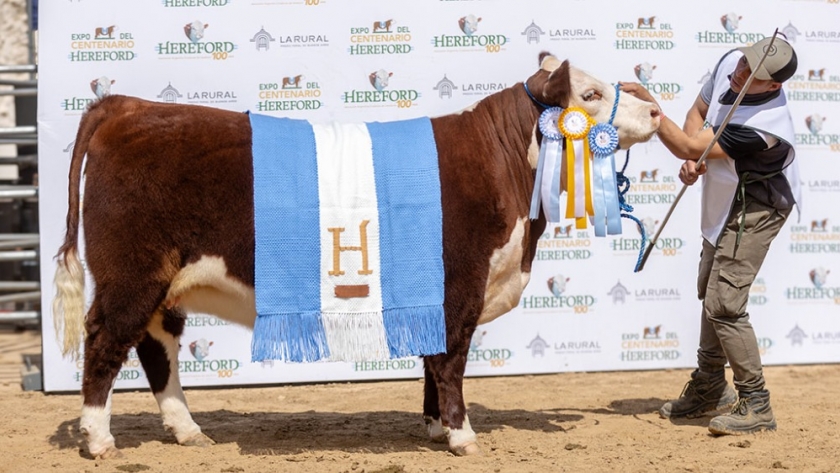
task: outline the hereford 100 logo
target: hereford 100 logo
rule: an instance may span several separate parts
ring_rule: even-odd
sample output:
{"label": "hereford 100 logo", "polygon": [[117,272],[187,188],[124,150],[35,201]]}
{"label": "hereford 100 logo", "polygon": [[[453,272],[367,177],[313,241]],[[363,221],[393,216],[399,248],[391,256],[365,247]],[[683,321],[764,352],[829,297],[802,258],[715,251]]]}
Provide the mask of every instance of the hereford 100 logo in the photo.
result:
{"label": "hereford 100 logo", "polygon": [[797,303],[832,303],[840,305],[840,287],[831,284],[830,280],[831,270],[824,267],[815,267],[806,274],[812,286],[794,286],[786,288],[785,295],[787,300]]}
{"label": "hereford 100 logo", "polygon": [[484,338],[487,334],[486,330],[477,329],[474,333],[471,339],[467,359],[468,364],[472,366],[488,366],[494,368],[502,368],[513,357],[514,353],[509,348],[491,348],[483,346]]}
{"label": "hereford 100 logo", "polygon": [[383,69],[379,69],[368,74],[367,79],[369,87],[373,89],[362,90],[356,89],[344,92],[342,96],[342,100],[346,107],[380,106],[386,104],[400,108],[409,108],[416,104],[416,102],[420,95],[418,91],[411,89],[390,89],[389,86],[394,73]]}
{"label": "hereford 100 logo", "polygon": [[[609,244],[615,255],[628,255],[637,256],[642,247],[641,233],[637,224],[624,218],[622,222],[626,225],[632,225],[639,236],[638,238],[620,237],[612,239]],[[685,241],[681,238],[677,237],[671,237],[662,235],[656,240],[655,249],[659,251],[663,256],[677,256],[685,245]],[[648,244],[650,240],[655,234],[660,221],[650,217],[645,217],[640,219],[645,231],[645,235],[647,239],[645,243]],[[625,226],[625,235],[631,234]]]}
{"label": "hereford 100 logo", "polygon": [[225,60],[233,57],[232,52],[238,48],[233,42],[227,41],[204,41],[206,30],[210,29],[210,25],[199,20],[183,25],[183,33],[190,42],[180,42],[168,41],[163,43],[159,43],[155,48],[160,59],[170,59],[182,57],[203,58],[217,60]]}
{"label": "hereford 100 logo", "polygon": [[480,34],[481,25],[483,18],[470,14],[458,18],[457,25],[462,34],[452,35],[443,34],[432,37],[431,42],[436,51],[448,51],[457,50],[496,53],[505,49],[503,46],[507,44],[509,40],[504,34]]}
{"label": "hereford 100 logo", "polygon": [[[568,284],[571,279],[559,273],[550,277],[545,281],[549,295],[530,295],[521,297],[520,307],[525,310],[536,312],[540,311],[553,314],[562,313],[566,313],[583,314],[592,312],[597,301],[595,297],[590,294],[581,294],[568,291]],[[545,293],[543,288],[540,293]]]}
{"label": "hereford 100 logo", "polygon": [[697,42],[704,45],[719,45],[723,47],[731,47],[734,45],[750,45],[767,37],[762,33],[740,31],[741,21],[744,17],[734,12],[728,12],[719,17],[718,20],[720,29],[700,31],[695,35]]}
{"label": "hereford 100 logo", "polygon": [[654,80],[656,74],[654,72],[657,68],[657,66],[648,62],[643,62],[634,66],[634,74],[642,85],[652,94],[658,96],[659,100],[666,101],[674,100],[679,98],[678,94],[682,91],[682,87],[679,83],[659,81]]}
{"label": "hereford 100 logo", "polygon": [[257,111],[261,112],[282,111],[298,111],[317,110],[321,108],[323,104],[321,100],[321,90],[318,82],[308,79],[302,73],[291,76],[283,77],[280,81],[263,83],[259,84]]}
{"label": "hereford 100 logo", "polygon": [[101,76],[90,81],[89,86],[93,96],[80,97],[76,96],[64,99],[61,103],[61,108],[67,112],[76,112],[81,113],[85,111],[90,103],[105,96],[110,94],[112,86],[116,81],[105,76]]}
{"label": "hereford 100 logo", "polygon": [[161,0],[164,7],[171,8],[205,7],[217,7],[226,6],[230,4],[232,0]]}
{"label": "hereford 100 logo", "polygon": [[232,359],[215,359],[211,358],[211,348],[214,344],[214,341],[209,341],[204,338],[200,338],[190,342],[187,346],[189,352],[193,360],[188,359],[179,361],[179,372],[187,374],[195,374],[203,377],[209,374],[219,378],[229,378],[234,376],[241,366],[240,360]]}
{"label": "hereford 100 logo", "polygon": [[840,152],[840,134],[828,132],[824,130],[829,119],[818,112],[805,117],[804,122],[807,133],[795,133],[796,145],[800,145],[804,148],[829,150],[836,152]]}
{"label": "hereford 100 logo", "polygon": [[631,21],[616,23],[616,39],[614,43],[615,50],[672,50],[675,46],[674,39],[674,32],[670,24],[662,21],[656,16],[638,17],[635,21]]}

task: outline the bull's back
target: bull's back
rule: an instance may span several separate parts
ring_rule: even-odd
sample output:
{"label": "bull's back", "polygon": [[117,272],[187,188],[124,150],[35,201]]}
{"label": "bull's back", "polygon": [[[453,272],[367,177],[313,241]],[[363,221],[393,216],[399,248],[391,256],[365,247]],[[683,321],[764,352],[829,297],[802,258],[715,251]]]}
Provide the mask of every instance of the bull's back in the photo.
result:
{"label": "bull's back", "polygon": [[207,255],[222,256],[227,263],[229,272],[245,283],[253,284],[253,168],[251,154],[251,128],[246,114],[198,106],[154,103],[130,97],[110,96],[97,105],[105,109],[107,118],[97,128],[89,143],[83,213],[88,263],[94,275],[106,279],[120,258],[131,257],[133,261],[124,261],[135,268],[159,272],[166,266],[182,266]]}

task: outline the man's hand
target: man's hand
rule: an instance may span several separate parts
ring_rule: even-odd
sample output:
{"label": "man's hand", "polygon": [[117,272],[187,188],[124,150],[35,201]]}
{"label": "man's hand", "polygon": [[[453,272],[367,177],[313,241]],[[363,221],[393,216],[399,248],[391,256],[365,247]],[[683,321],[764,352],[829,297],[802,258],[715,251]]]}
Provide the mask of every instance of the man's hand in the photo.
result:
{"label": "man's hand", "polygon": [[699,168],[696,165],[696,161],[688,160],[683,163],[680,169],[679,176],[680,180],[686,185],[693,185],[698,180],[699,176],[706,173],[707,168],[705,163],[701,164]]}
{"label": "man's hand", "polygon": [[637,98],[644,101],[653,103],[658,105],[655,99],[645,87],[638,83],[633,83],[619,82],[620,90],[630,94]]}

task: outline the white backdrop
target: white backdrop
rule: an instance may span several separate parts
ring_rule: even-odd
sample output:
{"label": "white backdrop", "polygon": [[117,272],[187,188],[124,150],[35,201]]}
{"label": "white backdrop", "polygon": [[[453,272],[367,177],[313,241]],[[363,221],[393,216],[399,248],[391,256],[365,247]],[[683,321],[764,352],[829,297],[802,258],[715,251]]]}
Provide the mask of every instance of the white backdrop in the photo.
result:
{"label": "white backdrop", "polygon": [[[669,116],[680,122],[719,57],[729,49],[756,41],[780,27],[798,50],[799,71],[786,87],[794,117],[804,190],[804,208],[798,222],[795,213],[776,240],[752,290],[750,310],[766,364],[832,362],[840,360],[840,246],[840,214],[834,204],[840,196],[840,40],[838,0],[667,1],[619,2],[600,0],[420,0],[412,2],[385,0],[73,0],[41,3],[39,99],[39,149],[45,388],[48,392],[79,389],[81,363],[61,359],[52,329],[51,301],[55,254],[64,236],[69,158],[81,113],[103,86],[115,94],[323,121],[383,121],[452,113],[498,90],[524,80],[537,69],[538,52],[546,50],[607,81],[640,81],[635,68],[651,72],[646,82]],[[478,328],[469,357],[467,375],[693,367],[700,315],[695,280],[700,247],[698,188],[690,188],[643,272],[633,274],[640,234],[628,220],[622,236],[596,239],[589,231],[568,231],[568,224],[550,226],[541,242],[531,281],[517,309],[494,322]],[[189,317],[180,352],[182,384],[190,386],[421,377],[423,365],[418,358],[374,363],[250,364],[250,332],[209,316]],[[627,173],[634,183],[628,198],[636,216],[657,227],[681,186],[676,176],[680,163],[656,141],[633,147]],[[117,380],[117,389],[148,386],[134,352]],[[383,69],[391,77],[382,100],[371,102],[369,74]],[[471,15],[480,20],[468,46],[458,20]],[[549,278],[566,279],[566,291],[558,298],[548,289]],[[204,37],[192,43],[184,27],[204,28]],[[207,355],[189,348],[193,342],[210,347]]]}

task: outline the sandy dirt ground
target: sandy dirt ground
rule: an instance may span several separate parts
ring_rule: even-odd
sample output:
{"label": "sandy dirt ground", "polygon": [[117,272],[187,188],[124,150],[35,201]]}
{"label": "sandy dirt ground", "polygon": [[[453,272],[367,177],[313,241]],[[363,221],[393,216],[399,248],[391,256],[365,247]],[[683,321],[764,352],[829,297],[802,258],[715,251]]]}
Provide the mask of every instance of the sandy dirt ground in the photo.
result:
{"label": "sandy dirt ground", "polygon": [[679,394],[689,370],[589,373],[466,379],[465,390],[471,420],[484,454],[480,457],[454,457],[444,445],[428,441],[421,415],[422,384],[420,380],[228,389],[189,389],[186,395],[195,419],[217,444],[207,448],[180,446],[163,430],[155,401],[149,392],[121,392],[114,395],[112,431],[125,458],[113,460],[90,459],[78,431],[80,399],[79,395],[46,395],[40,392],[24,392],[11,376],[0,387],[0,472],[337,472],[360,473],[442,472],[752,472],[761,471],[840,472],[840,435],[837,397],[840,392],[840,365],[768,367],[766,375],[779,427],[776,432],[738,437],[711,437],[706,428],[709,418],[673,422],[659,418],[656,410],[666,400]]}

